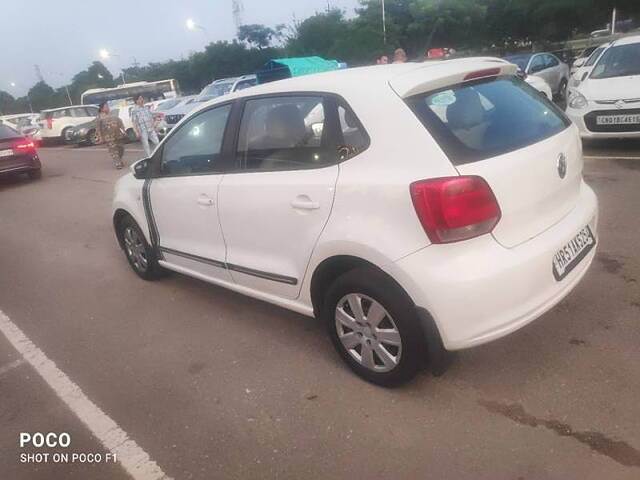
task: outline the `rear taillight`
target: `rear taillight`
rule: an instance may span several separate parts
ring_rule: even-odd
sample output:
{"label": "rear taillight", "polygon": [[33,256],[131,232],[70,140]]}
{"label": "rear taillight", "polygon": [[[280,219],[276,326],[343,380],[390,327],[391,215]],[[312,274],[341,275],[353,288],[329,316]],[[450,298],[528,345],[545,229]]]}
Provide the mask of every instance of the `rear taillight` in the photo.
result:
{"label": "rear taillight", "polygon": [[438,244],[455,242],[472,238],[491,232],[501,218],[501,212],[498,203],[490,187],[483,178],[476,176],[459,176],[419,181],[411,184],[410,191],[415,210],[424,229],[432,242]]}
{"label": "rear taillight", "polygon": [[48,129],[52,129],[53,127],[53,118],[48,118],[46,119],[47,123],[47,127]]}
{"label": "rear taillight", "polygon": [[35,150],[36,147],[34,142],[31,140],[24,139],[17,142],[13,144],[12,149],[16,151],[21,152],[32,150]]}

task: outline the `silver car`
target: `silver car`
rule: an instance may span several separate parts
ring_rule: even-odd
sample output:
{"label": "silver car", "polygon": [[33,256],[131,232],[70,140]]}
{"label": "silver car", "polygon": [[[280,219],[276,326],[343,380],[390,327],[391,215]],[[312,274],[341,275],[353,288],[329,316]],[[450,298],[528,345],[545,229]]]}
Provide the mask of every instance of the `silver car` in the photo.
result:
{"label": "silver car", "polygon": [[554,55],[550,53],[532,53],[528,54],[523,54],[513,55],[505,57],[506,60],[517,65],[524,73],[542,78],[548,83],[554,95],[562,99],[565,98],[568,83],[570,75],[570,70],[569,66]]}

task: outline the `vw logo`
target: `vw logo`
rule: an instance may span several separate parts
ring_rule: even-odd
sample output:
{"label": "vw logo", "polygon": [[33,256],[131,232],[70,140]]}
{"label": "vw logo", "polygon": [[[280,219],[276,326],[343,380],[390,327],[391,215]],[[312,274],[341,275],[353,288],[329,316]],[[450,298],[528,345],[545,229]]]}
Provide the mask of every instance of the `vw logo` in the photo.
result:
{"label": "vw logo", "polygon": [[615,105],[617,109],[621,109],[624,108],[625,105],[623,101],[621,100],[619,100],[615,102]]}
{"label": "vw logo", "polygon": [[567,162],[566,157],[562,152],[559,156],[558,160],[557,165],[558,174],[561,179],[565,179],[567,172]]}

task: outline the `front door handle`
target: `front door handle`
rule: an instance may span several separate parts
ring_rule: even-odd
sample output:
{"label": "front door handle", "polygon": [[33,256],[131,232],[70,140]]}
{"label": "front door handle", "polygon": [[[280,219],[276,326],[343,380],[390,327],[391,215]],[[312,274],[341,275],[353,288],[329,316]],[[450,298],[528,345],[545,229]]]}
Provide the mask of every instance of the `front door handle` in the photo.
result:
{"label": "front door handle", "polygon": [[320,208],[320,203],[312,201],[307,195],[301,195],[291,202],[291,206],[295,209],[308,210],[316,210]]}
{"label": "front door handle", "polygon": [[213,199],[212,199],[206,195],[202,195],[197,199],[197,203],[202,206],[212,206],[215,204],[214,203]]}

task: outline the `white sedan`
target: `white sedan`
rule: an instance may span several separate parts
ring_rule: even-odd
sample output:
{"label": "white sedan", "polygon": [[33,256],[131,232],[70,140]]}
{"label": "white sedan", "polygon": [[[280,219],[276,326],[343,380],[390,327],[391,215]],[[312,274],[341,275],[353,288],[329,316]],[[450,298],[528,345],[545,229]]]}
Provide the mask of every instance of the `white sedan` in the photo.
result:
{"label": "white sedan", "polygon": [[614,41],[606,48],[589,74],[576,86],[569,89],[569,100],[566,113],[578,127],[583,138],[607,138],[640,137],[640,36],[631,36]]}
{"label": "white sedan", "polygon": [[376,66],[306,76],[261,85],[208,102],[179,122],[149,159],[141,160],[116,184],[112,219],[117,238],[133,271],[144,280],[158,279],[166,268],[323,320],[340,357],[361,377],[383,386],[410,380],[427,357],[442,372],[449,352],[495,340],[523,327],[557,304],[577,286],[594,258],[597,240],[597,198],[582,177],[583,161],[579,134],[563,112],[516,77],[516,66],[499,60],[460,59],[435,63]]}

